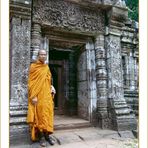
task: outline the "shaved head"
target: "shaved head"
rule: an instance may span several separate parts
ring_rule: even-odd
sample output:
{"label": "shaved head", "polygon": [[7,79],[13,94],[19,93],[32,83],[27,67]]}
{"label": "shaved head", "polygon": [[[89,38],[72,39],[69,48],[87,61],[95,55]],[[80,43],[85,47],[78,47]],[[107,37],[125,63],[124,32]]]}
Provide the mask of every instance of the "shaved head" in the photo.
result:
{"label": "shaved head", "polygon": [[41,49],[41,50],[38,51],[38,57],[39,61],[42,61],[40,62],[45,63],[47,57],[47,53],[46,50]]}
{"label": "shaved head", "polygon": [[46,50],[42,49],[41,48],[38,52],[38,56],[40,54],[47,54]]}

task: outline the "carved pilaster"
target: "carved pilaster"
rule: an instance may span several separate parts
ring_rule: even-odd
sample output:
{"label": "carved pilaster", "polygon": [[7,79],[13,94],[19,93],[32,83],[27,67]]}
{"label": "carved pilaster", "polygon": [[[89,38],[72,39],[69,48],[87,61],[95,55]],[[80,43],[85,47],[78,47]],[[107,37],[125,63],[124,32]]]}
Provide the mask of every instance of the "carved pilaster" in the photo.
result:
{"label": "carved pilaster", "polygon": [[130,81],[130,90],[135,90],[135,73],[134,75],[135,71],[135,67],[134,62],[133,54],[134,53],[130,52],[129,59],[129,69],[130,77],[129,75]]}
{"label": "carved pilaster", "polygon": [[138,57],[135,57],[134,60],[134,74],[135,86],[135,90],[138,90],[139,88],[139,83],[138,85],[139,81],[138,83],[139,79],[139,68]]}
{"label": "carved pilaster", "polygon": [[41,28],[40,24],[34,23],[32,23],[31,34],[31,61],[33,61],[37,59],[38,51],[40,50],[41,44]]}
{"label": "carved pilaster", "polygon": [[137,90],[137,86],[138,78],[137,80],[138,60],[137,49],[136,45],[138,44],[137,41],[136,37],[135,36],[135,31],[136,33],[135,29],[131,28],[126,26],[127,27],[123,27],[122,32],[121,42],[122,52],[123,62],[125,61],[124,74],[125,72],[124,78],[125,84],[124,88],[127,90],[133,91]]}
{"label": "carved pilaster", "polygon": [[126,55],[124,61],[125,59],[125,67],[124,72],[125,70],[125,76],[122,78],[125,80],[125,84],[124,88],[127,90],[130,86],[130,79],[129,74],[130,76],[129,71],[129,63],[128,65],[129,61],[128,63],[129,59],[128,55]]}
{"label": "carved pilaster", "polygon": [[106,62],[106,54],[104,46],[104,36],[102,35],[100,35],[96,37],[95,44],[95,51],[96,67],[96,75],[97,91],[97,114],[99,122],[99,125],[103,128],[108,128],[109,124],[107,109],[107,79]]}
{"label": "carved pilaster", "polygon": [[131,130],[136,129],[136,120],[134,115],[130,113],[130,109],[128,107],[124,97],[123,81],[122,64],[121,44],[121,31],[120,27],[123,26],[124,26],[123,21],[126,20],[127,9],[122,9],[115,7],[113,7],[109,15],[109,31],[106,37],[105,43],[107,52],[107,59],[108,79],[108,95],[109,101],[108,99],[109,106],[109,110],[111,114],[112,124],[113,122],[113,128],[117,130]]}
{"label": "carved pilaster", "polygon": [[26,4],[23,3],[24,1],[20,3],[19,2],[15,3],[14,4],[11,0],[10,5],[10,146],[13,141],[13,145],[17,140],[18,142],[18,135],[22,134],[23,131],[27,132],[26,123],[26,117],[27,109],[28,97],[27,84],[28,74],[28,70],[30,63],[30,40],[31,20],[31,7],[30,3]]}
{"label": "carved pilaster", "polygon": [[[10,88],[10,107],[16,105],[23,105],[27,104],[27,83],[28,73],[28,69],[30,62],[30,38],[31,20],[31,11],[28,12],[28,16],[27,18],[25,17],[24,19],[25,13],[23,16],[23,11],[25,11],[27,9],[31,10],[30,6],[31,7],[29,3],[27,6],[27,3],[24,7],[19,3],[10,3],[10,12],[12,12],[14,8],[18,8],[19,7],[20,8],[19,10],[16,9],[16,12],[11,13],[10,22]],[[21,17],[19,17],[15,16],[19,13],[20,9],[22,13],[21,12]],[[23,7],[22,10],[21,7],[22,7]]]}

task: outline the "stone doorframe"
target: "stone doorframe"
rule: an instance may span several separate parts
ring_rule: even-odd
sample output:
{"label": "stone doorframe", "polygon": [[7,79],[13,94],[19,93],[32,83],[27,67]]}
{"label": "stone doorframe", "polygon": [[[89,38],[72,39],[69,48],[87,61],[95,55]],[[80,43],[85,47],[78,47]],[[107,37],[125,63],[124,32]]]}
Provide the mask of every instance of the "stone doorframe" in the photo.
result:
{"label": "stone doorframe", "polygon": [[[86,83],[83,84],[83,83],[78,86],[78,99],[78,111],[78,115],[83,118],[88,120],[93,123],[98,124],[99,121],[99,126],[103,127],[109,127],[111,121],[109,120],[107,106],[108,108],[107,101],[107,74],[106,57],[106,53],[104,45],[105,39],[105,34],[101,34],[96,36],[91,36],[81,35],[82,38],[78,39],[78,37],[75,41],[74,37],[72,42],[66,46],[75,45],[80,45],[85,44],[85,46],[82,52],[84,52],[84,57],[81,58],[85,60],[80,62],[82,62],[81,66],[86,63],[86,67],[85,67],[83,72],[85,73],[86,79]],[[33,34],[33,38],[31,43],[32,47],[32,61],[37,54],[38,50],[42,47],[48,51],[49,51],[49,46],[48,48],[47,44],[50,44],[48,39],[53,39],[54,37],[55,41],[57,37],[58,41],[60,41],[65,40],[58,36],[54,35],[54,33],[47,27],[42,26],[39,24],[34,23],[32,31],[36,30],[36,36],[34,36],[34,31]],[[82,86],[80,85],[86,85],[87,87],[82,90],[79,90]],[[42,34],[43,34],[47,37],[42,37],[41,33]],[[47,34],[47,32],[49,32],[52,34]],[[55,29],[55,34],[57,34],[56,30]],[[81,95],[82,92],[85,96]],[[72,34],[75,36],[77,35]],[[61,34],[64,35],[64,33]],[[38,27],[38,32],[37,30]],[[42,32],[40,31],[43,30]],[[38,46],[37,44],[38,41]],[[82,79],[84,78],[79,78]]]}
{"label": "stone doorframe", "polygon": [[[37,53],[40,48],[46,49],[48,53],[49,51],[48,56],[50,53],[49,46],[51,41],[53,45],[51,46],[57,45],[55,46],[60,46],[60,43],[63,44],[67,50],[73,46],[80,46],[84,45],[83,49],[82,50],[84,51],[74,51],[79,53],[84,52],[85,52],[85,54],[84,61],[86,65],[85,69],[86,83],[85,82],[86,87],[85,93],[87,92],[87,97],[83,99],[89,100],[81,105],[79,101],[79,99],[78,102],[78,115],[82,118],[89,120],[91,122],[97,121],[96,120],[97,97],[96,80],[96,65],[95,45],[93,40],[94,36],[90,36],[86,35],[69,33],[70,32],[65,32],[66,35],[64,37],[64,32],[62,32],[62,33],[55,30],[55,32],[50,30],[50,26],[49,28],[46,26],[41,26],[40,24],[34,23],[33,23],[32,27],[32,31],[31,48],[32,48],[31,52],[32,58],[31,56],[31,61],[35,60],[36,56],[37,58]],[[64,44],[63,42],[67,41],[69,37],[70,36],[66,34],[70,34],[71,40],[68,44]],[[77,87],[78,91],[78,99],[82,96],[80,95],[79,97],[79,90]],[[57,41],[58,43],[53,43]],[[61,49],[64,48],[63,46]],[[47,33],[48,31],[49,33],[49,34]],[[76,72],[74,71],[73,71],[74,73]],[[41,36],[43,35],[44,37]],[[77,82],[78,84],[78,79]]]}

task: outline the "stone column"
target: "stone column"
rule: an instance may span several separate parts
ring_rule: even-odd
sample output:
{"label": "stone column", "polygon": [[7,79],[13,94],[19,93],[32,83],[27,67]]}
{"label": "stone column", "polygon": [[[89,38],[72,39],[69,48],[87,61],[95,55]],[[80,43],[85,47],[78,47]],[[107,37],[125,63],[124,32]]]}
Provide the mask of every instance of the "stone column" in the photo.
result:
{"label": "stone column", "polygon": [[84,119],[89,120],[89,110],[88,112],[89,105],[88,92],[87,71],[87,55],[86,49],[85,47],[82,51],[81,49],[79,56],[78,54],[77,69],[77,86],[78,102],[78,116]]}
{"label": "stone column", "polygon": [[129,63],[128,65],[129,61],[128,55],[126,55],[125,58],[126,72],[126,77],[125,75],[126,83],[126,90],[129,89],[130,85],[130,81],[129,72]]}
{"label": "stone column", "polygon": [[136,120],[134,115],[129,113],[131,112],[130,111],[124,98],[123,82],[122,65],[121,45],[121,29],[123,25],[123,22],[126,20],[127,16],[127,10],[119,7],[112,7],[112,8],[108,13],[108,22],[109,22],[108,26],[109,28],[107,29],[105,42],[107,54],[107,60],[108,80],[108,96],[109,112],[111,113],[111,117],[113,128],[114,129],[119,131],[122,130],[132,130],[136,129]]}
{"label": "stone column", "polygon": [[69,99],[67,103],[69,104],[67,104],[68,106],[68,114],[73,115],[75,115],[77,112],[77,96],[76,83],[76,79],[77,81],[76,76],[77,72],[76,65],[76,60],[75,53],[72,51],[69,55]]}
{"label": "stone column", "polygon": [[129,69],[130,77],[129,75],[130,79],[130,90],[135,90],[135,76],[134,71],[135,73],[134,68],[135,68],[134,63],[133,53],[131,52],[130,51],[129,60]]}
{"label": "stone column", "polygon": [[31,60],[32,62],[36,60],[37,59],[38,51],[40,50],[41,44],[41,28],[40,24],[36,23],[32,23],[31,34]]}
{"label": "stone column", "polygon": [[96,67],[96,75],[97,91],[97,117],[99,122],[99,126],[102,128],[107,128],[109,125],[109,123],[107,109],[107,79],[106,62],[106,54],[104,46],[104,35],[101,34],[97,36],[95,42],[95,51]]}
{"label": "stone column", "polygon": [[125,67],[124,72],[125,70],[125,75],[124,79],[126,80],[126,88],[124,89],[131,91],[135,91],[137,88],[137,81],[135,79],[137,76],[137,68],[136,59],[134,58],[134,54],[131,50],[125,57]]}
{"label": "stone column", "polygon": [[138,86],[139,74],[138,76],[139,72],[138,61],[137,59],[139,58],[135,57],[134,60],[134,69],[135,77],[134,75],[135,83],[135,90],[138,90]]}
{"label": "stone column", "polygon": [[89,39],[91,40],[86,43],[86,72],[87,86],[88,92],[87,90],[88,96],[88,111],[89,121],[95,124],[96,124],[96,118],[97,120],[96,115],[97,105],[96,88],[96,74],[95,67],[96,69],[95,56],[95,51],[94,44],[91,39]]}

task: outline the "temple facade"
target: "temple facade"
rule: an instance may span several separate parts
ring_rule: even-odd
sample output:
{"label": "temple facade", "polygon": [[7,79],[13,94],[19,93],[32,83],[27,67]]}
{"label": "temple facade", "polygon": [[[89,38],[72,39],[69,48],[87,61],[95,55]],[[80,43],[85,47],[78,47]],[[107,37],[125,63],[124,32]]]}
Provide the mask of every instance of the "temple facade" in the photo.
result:
{"label": "temple facade", "polygon": [[61,115],[76,115],[81,118],[87,120],[91,123],[104,129],[107,128],[119,131],[127,130],[131,131],[137,129],[138,103],[138,65],[139,61],[138,42],[138,24],[128,18],[128,11],[124,1],[120,0],[10,0],[10,85],[10,140],[18,132],[20,133],[27,130],[26,119],[28,95],[27,92],[27,86],[28,70],[30,63],[36,60],[38,51],[40,49],[45,49],[48,54],[47,62],[49,65],[53,78],[52,80],[57,92],[55,99],[55,113]]}

